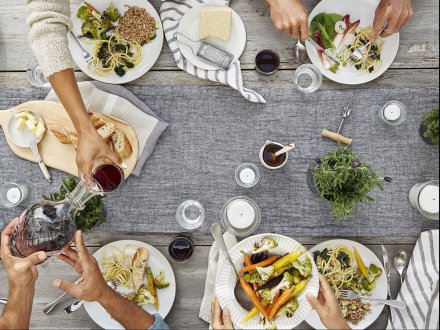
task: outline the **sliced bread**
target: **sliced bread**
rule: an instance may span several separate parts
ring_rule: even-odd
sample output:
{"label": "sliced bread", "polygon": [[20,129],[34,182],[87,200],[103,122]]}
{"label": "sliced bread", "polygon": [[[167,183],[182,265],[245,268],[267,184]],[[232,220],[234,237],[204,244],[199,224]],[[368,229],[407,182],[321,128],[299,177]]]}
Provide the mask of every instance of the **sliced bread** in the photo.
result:
{"label": "sliced bread", "polygon": [[114,123],[108,123],[98,129],[97,130],[98,134],[105,140],[107,140],[114,133],[116,128]]}
{"label": "sliced bread", "polygon": [[149,258],[149,251],[145,248],[138,248],[133,258],[132,263],[133,284],[137,289],[142,284],[144,276],[146,269],[147,262]]}
{"label": "sliced bread", "polygon": [[106,124],[107,122],[102,118],[98,114],[89,112],[89,116],[92,123],[95,128],[98,129]]}
{"label": "sliced bread", "polygon": [[58,124],[54,123],[47,123],[47,125],[49,129],[62,144],[72,144],[72,141],[70,140],[68,131],[62,126]]}
{"label": "sliced bread", "polygon": [[117,128],[116,128],[113,135],[111,136],[114,147],[114,149],[118,154],[121,159],[125,159],[131,156],[133,152],[133,150],[129,140],[128,139],[125,133],[121,130]]}

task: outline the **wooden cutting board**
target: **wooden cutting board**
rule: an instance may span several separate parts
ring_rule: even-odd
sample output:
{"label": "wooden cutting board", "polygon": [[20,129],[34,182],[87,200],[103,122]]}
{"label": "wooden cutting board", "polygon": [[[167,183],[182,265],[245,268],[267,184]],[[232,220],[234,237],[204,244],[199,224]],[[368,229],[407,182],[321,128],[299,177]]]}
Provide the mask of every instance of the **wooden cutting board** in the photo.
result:
{"label": "wooden cutting board", "polygon": [[[32,111],[40,114],[46,123],[56,123],[64,127],[68,130],[74,130],[74,127],[67,113],[62,105],[56,102],[44,101],[31,101],[8,110],[0,110],[0,125],[3,129],[8,143],[12,151],[18,156],[31,161],[36,162],[30,148],[23,148],[16,146],[12,141],[8,129],[9,120],[18,112],[25,111]],[[73,145],[62,144],[48,128],[46,124],[46,134],[38,145],[41,156],[47,166],[61,170],[74,176],[78,176],[78,170],[76,164],[76,151]],[[108,122],[112,122],[125,133],[132,146],[133,152],[131,156],[123,161],[128,167],[124,172],[126,178],[132,173],[138,159],[139,147],[137,136],[135,131],[128,123],[121,119],[111,116],[99,114]],[[103,162],[97,161],[95,166]]]}

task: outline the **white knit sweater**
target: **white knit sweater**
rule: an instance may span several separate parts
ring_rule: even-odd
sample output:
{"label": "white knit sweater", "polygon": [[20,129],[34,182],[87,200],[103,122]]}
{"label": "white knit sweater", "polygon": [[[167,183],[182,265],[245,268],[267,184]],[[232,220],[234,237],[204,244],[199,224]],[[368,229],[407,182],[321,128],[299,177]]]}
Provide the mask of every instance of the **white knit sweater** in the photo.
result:
{"label": "white knit sweater", "polygon": [[69,0],[27,0],[28,7],[30,12],[27,22],[30,28],[29,40],[33,51],[39,63],[43,74],[47,77],[57,72],[74,67],[74,63],[68,46],[67,33],[71,29],[72,23],[70,19],[70,4]]}

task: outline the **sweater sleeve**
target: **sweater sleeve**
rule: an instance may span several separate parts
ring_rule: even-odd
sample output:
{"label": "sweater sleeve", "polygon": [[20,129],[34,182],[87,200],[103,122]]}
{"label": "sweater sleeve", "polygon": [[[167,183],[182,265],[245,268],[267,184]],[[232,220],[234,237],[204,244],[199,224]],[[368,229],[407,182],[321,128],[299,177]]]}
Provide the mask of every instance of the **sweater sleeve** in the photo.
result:
{"label": "sweater sleeve", "polygon": [[68,46],[67,35],[72,26],[70,18],[70,5],[69,0],[27,0],[28,7],[30,12],[27,22],[30,28],[29,38],[31,47],[38,61],[43,74],[48,77],[55,73],[74,67],[74,63]]}

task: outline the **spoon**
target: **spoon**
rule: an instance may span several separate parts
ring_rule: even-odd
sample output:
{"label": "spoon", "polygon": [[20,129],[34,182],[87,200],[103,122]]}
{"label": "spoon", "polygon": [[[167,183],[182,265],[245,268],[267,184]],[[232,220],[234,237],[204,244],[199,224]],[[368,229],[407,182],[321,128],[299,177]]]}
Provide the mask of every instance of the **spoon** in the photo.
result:
{"label": "spoon", "polygon": [[400,276],[401,285],[403,282],[403,273],[407,265],[407,255],[405,251],[401,250],[397,252],[394,258],[394,267],[399,274]]}
{"label": "spoon", "polygon": [[283,148],[275,153],[274,156],[275,158],[295,148],[295,144],[294,143],[290,143]]}
{"label": "spoon", "polygon": [[[217,222],[212,226],[211,231],[212,235],[217,243],[220,250],[225,258],[229,263],[234,270],[238,280],[240,277],[239,273],[232,260],[229,253],[224,240],[222,231],[221,227]],[[251,310],[254,306],[244,291],[238,281],[235,288],[235,296],[240,305],[247,310]]]}
{"label": "spoon", "polygon": [[302,44],[300,39],[298,39],[298,41],[296,45],[294,47],[294,51],[295,59],[298,64],[303,64],[305,60],[306,54],[306,49],[304,45]]}

